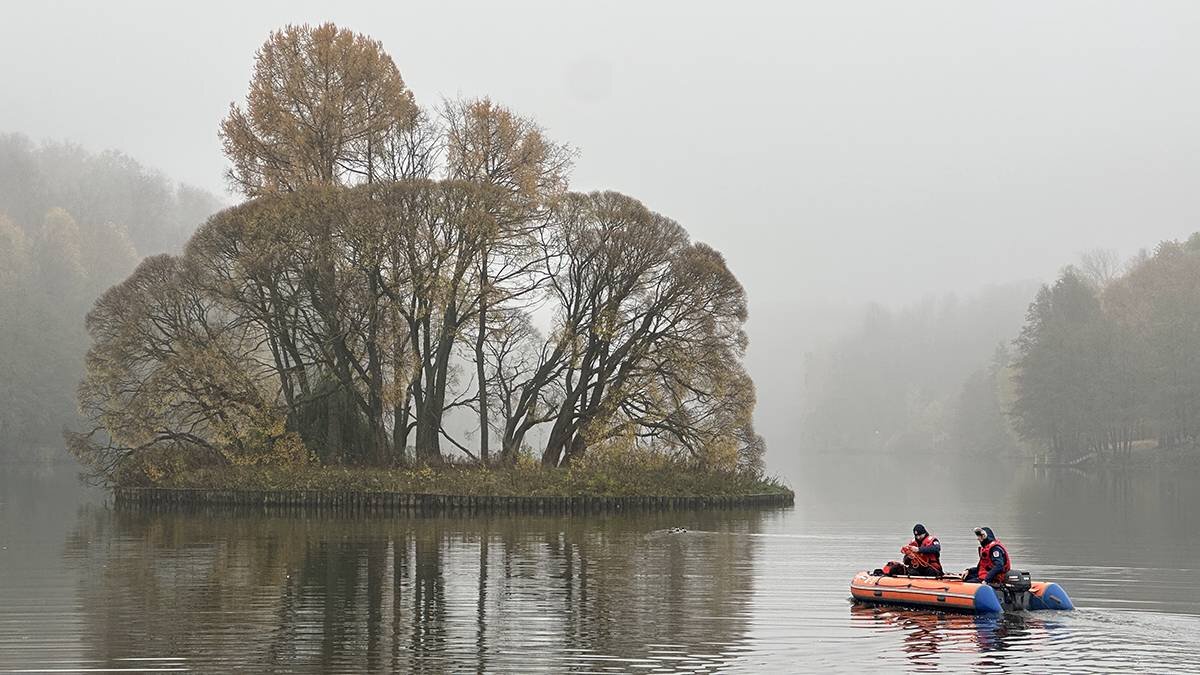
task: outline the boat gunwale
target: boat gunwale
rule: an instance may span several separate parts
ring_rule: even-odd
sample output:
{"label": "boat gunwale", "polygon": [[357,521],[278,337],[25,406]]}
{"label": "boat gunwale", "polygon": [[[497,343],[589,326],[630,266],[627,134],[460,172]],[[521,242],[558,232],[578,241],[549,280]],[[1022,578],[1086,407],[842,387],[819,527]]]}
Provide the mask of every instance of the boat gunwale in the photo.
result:
{"label": "boat gunwale", "polygon": [[885,592],[889,591],[897,593],[914,593],[920,595],[927,595],[960,598],[974,601],[975,597],[975,593],[967,594],[945,591],[938,591],[934,589],[924,589],[917,587],[905,587],[901,588],[884,586],[864,586],[856,585],[852,583],[850,587],[852,591],[857,590],[871,592],[880,591]]}

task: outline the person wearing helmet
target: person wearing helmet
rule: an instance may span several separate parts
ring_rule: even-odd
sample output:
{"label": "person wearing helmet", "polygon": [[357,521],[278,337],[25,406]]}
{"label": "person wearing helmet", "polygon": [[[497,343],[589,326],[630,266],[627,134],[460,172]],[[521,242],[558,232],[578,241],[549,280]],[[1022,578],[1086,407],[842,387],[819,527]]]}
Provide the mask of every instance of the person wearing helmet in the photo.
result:
{"label": "person wearing helmet", "polygon": [[996,538],[990,527],[976,527],[974,532],[979,542],[979,562],[977,566],[969,569],[964,573],[964,580],[991,584],[1004,582],[1011,567],[1011,561],[1006,549]]}
{"label": "person wearing helmet", "polygon": [[902,548],[903,562],[909,574],[915,576],[942,576],[943,570],[940,561],[941,546],[939,540],[928,531],[923,524],[918,523],[913,526],[913,540]]}

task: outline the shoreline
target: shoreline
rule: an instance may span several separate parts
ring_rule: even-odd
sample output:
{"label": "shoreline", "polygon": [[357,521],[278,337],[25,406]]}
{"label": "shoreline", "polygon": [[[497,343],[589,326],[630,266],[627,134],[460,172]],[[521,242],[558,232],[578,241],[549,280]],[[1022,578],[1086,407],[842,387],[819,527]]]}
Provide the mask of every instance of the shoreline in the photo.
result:
{"label": "shoreline", "polygon": [[162,509],[199,506],[252,507],[374,513],[404,512],[435,513],[586,514],[633,511],[719,510],[752,507],[793,506],[794,492],[751,493],[739,495],[684,496],[630,495],[548,495],[526,496],[492,495],[461,495],[353,490],[224,490],[200,488],[142,487],[113,487],[114,503],[119,507]]}

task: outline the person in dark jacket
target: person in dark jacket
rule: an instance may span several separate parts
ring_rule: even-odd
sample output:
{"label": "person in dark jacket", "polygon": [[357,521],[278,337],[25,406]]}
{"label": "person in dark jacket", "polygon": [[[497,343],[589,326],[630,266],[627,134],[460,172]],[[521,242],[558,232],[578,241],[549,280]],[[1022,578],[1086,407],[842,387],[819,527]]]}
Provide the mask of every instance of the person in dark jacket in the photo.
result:
{"label": "person in dark jacket", "polygon": [[974,531],[979,543],[979,563],[964,573],[964,580],[978,583],[999,584],[1004,583],[1011,568],[1011,561],[1006,549],[996,538],[990,527],[977,527]]}
{"label": "person in dark jacket", "polygon": [[918,523],[913,526],[913,540],[900,550],[904,556],[903,562],[909,574],[915,576],[941,576],[943,571],[940,561],[941,546],[939,540],[928,531],[923,524]]}

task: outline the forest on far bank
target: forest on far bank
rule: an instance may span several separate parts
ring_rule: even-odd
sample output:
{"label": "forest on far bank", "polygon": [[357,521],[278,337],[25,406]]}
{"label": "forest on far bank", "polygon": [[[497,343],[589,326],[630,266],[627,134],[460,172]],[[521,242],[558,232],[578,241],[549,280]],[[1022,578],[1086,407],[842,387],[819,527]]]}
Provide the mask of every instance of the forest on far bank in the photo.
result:
{"label": "forest on far bank", "polygon": [[1069,266],[1053,284],[1042,287],[1031,305],[1016,344],[1013,379],[1016,388],[1011,420],[1023,438],[1062,462],[1090,455],[1118,459],[1130,456],[1138,446],[1163,450],[1194,449],[1200,436],[1200,232],[1183,241],[1164,241],[1151,252],[1140,253],[1121,270],[1115,265],[1102,267],[1107,273],[1096,274]]}
{"label": "forest on far bank", "polygon": [[83,319],[98,296],[133,270],[142,256],[178,250],[197,225],[222,206],[216,197],[205,191],[176,183],[117,151],[95,154],[68,143],[35,143],[22,134],[0,134],[0,346],[0,455],[41,447],[61,447],[63,427],[78,425],[76,389],[84,371],[83,359],[88,343]]}
{"label": "forest on far bank", "polygon": [[810,453],[930,453],[971,456],[1038,455],[1060,463],[1095,457],[1103,461],[1128,461],[1137,450],[1192,451],[1200,438],[1200,232],[1183,241],[1165,241],[1123,263],[1110,251],[1092,251],[1064,269],[1053,283],[1001,285],[967,297],[950,296],[895,311],[872,307],[858,329],[807,361],[803,433]]}
{"label": "forest on far bank", "polygon": [[1012,338],[1020,328],[1021,318],[1038,286],[1033,281],[992,286],[971,294],[951,294],[894,310],[875,305],[868,307],[856,328],[824,348],[806,355],[801,426],[805,449],[811,453],[887,453],[1010,454],[1018,452],[1017,441],[1003,413],[1012,396],[1006,386]]}

